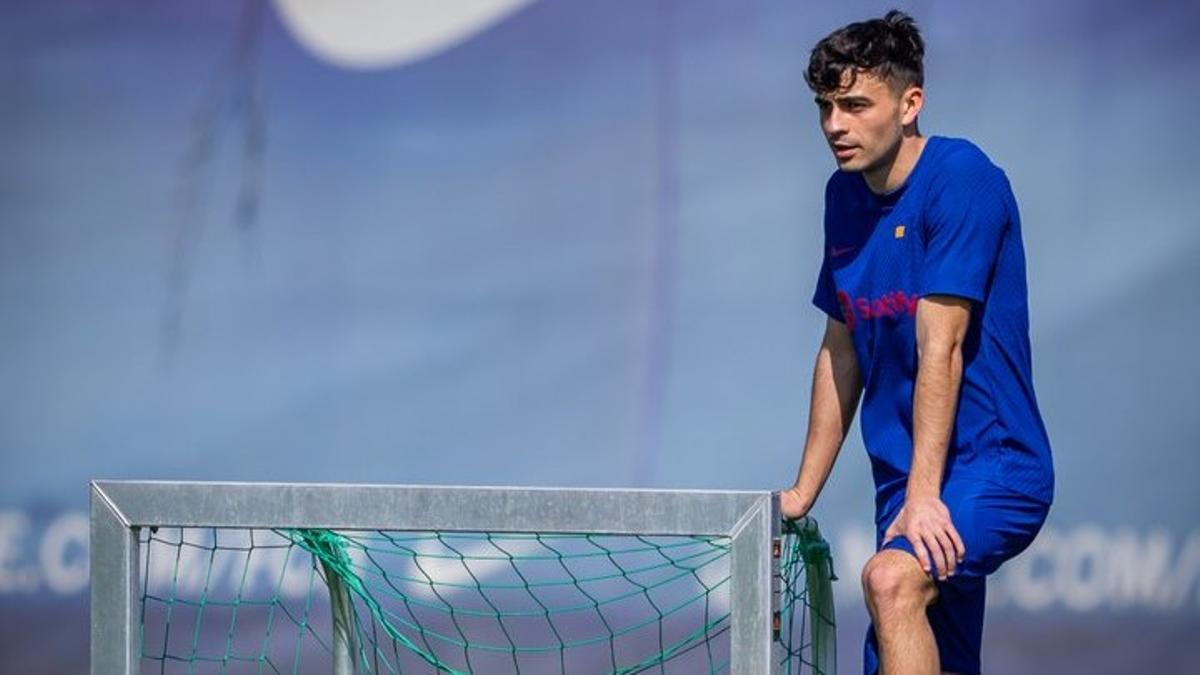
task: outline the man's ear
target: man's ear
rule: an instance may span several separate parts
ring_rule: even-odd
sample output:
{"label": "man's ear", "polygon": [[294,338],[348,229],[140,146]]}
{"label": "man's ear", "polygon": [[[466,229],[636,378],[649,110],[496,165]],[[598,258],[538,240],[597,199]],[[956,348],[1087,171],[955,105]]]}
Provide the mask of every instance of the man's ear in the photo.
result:
{"label": "man's ear", "polygon": [[902,120],[902,125],[907,126],[914,124],[923,106],[923,88],[915,86],[910,86],[904,92],[901,98]]}

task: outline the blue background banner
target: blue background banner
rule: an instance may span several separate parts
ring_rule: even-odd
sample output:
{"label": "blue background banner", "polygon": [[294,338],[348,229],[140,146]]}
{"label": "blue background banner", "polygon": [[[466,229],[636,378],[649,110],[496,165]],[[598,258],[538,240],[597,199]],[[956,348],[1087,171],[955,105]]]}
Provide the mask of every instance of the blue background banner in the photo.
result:
{"label": "blue background banner", "polygon": [[[19,2],[0,8],[0,514],[0,671],[77,672],[86,667],[87,479],[108,478],[780,489],[793,480],[805,434],[811,365],[825,319],[809,303],[820,258],[823,184],[834,166],[801,74],[813,43],[834,28],[890,8],[879,2],[810,3],[717,1],[397,3],[374,14],[308,0],[189,2]],[[1190,3],[1020,2],[900,2],[920,23],[928,44],[924,133],[971,138],[1008,172],[1024,216],[1036,388],[1057,458],[1058,498],[1041,539],[994,578],[984,657],[992,672],[1183,672],[1200,657],[1200,526],[1196,334],[1200,332],[1200,233],[1194,213],[1199,9]],[[816,512],[835,554],[843,671],[856,672],[865,617],[856,572],[872,549],[870,470],[856,428]]]}

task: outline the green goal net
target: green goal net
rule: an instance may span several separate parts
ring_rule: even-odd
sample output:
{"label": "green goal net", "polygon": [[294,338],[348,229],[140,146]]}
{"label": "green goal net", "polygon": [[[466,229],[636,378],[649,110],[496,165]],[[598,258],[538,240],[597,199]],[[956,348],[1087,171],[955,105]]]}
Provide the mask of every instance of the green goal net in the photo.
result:
{"label": "green goal net", "polygon": [[[136,636],[142,673],[718,673],[730,671],[731,546],[729,537],[361,530],[140,527],[135,530],[139,545],[140,624]],[[779,673],[835,673],[832,565],[828,547],[812,521],[784,522],[776,548],[778,605],[773,638],[779,642]]]}

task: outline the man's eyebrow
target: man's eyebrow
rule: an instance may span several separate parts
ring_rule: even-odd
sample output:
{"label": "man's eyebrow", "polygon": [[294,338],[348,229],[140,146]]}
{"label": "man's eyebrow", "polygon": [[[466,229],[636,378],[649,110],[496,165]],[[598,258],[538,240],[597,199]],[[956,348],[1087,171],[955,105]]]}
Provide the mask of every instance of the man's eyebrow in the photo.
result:
{"label": "man's eyebrow", "polygon": [[830,96],[824,95],[816,95],[813,100],[819,105],[824,103],[859,104],[868,104],[873,101],[869,97],[857,95],[834,95]]}

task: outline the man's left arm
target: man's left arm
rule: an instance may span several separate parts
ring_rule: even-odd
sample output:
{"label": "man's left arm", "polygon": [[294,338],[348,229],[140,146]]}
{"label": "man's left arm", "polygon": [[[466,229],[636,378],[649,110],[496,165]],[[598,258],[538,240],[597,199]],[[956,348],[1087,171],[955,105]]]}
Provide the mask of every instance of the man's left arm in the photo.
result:
{"label": "man's left arm", "polygon": [[915,329],[918,364],[913,403],[913,453],[904,506],[885,532],[884,541],[903,535],[909,540],[923,569],[941,579],[953,573],[965,554],[965,547],[940,496],[948,450],[953,433],[963,368],[963,344],[972,316],[973,303],[985,303],[992,273],[1010,225],[1009,207],[1011,190],[1005,175],[980,154],[964,153],[955,158],[932,201],[922,231],[925,249],[919,287]]}
{"label": "man's left arm", "polygon": [[952,574],[965,553],[965,547],[940,496],[947,453],[953,429],[963,368],[962,346],[971,316],[971,300],[945,295],[922,297],[918,302],[916,324],[918,367],[914,395],[913,457],[903,507],[885,533],[885,542],[902,534],[908,539],[924,569],[942,579]]}

